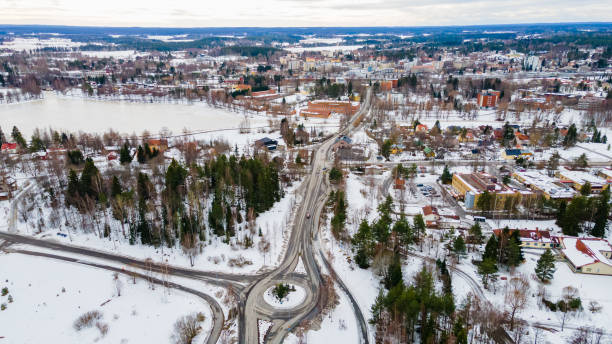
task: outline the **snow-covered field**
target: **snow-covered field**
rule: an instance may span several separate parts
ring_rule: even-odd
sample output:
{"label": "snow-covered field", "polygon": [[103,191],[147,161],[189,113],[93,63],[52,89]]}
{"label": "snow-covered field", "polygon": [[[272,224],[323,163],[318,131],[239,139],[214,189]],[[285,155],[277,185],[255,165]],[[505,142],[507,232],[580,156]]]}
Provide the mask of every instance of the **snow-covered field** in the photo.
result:
{"label": "snow-covered field", "polygon": [[[206,320],[200,324],[202,330],[197,340],[201,343],[206,337],[211,328],[212,318],[209,307],[203,300],[191,295],[157,286],[152,291],[146,281],[138,280],[134,285],[131,279],[119,274],[120,297],[117,292],[117,285],[112,272],[93,268],[83,267],[76,264],[54,261],[42,258],[16,254],[0,254],[0,288],[7,287],[13,299],[12,303],[7,302],[8,295],[0,298],[0,303],[7,303],[7,309],[0,312],[0,338],[7,343],[168,343],[176,320],[180,317],[195,313],[202,313]],[[76,331],[73,326],[76,318],[89,311],[98,311],[103,315],[99,323],[108,325],[108,332],[104,336],[96,326]]]}

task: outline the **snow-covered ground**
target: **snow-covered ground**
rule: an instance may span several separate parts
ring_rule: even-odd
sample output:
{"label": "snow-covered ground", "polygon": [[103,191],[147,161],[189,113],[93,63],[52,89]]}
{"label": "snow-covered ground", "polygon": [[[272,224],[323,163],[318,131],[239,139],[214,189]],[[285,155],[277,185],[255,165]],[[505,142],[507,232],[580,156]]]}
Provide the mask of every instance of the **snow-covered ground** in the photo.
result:
{"label": "snow-covered ground", "polygon": [[[197,339],[200,343],[205,339],[211,328],[212,318],[209,306],[203,300],[185,293],[157,286],[152,291],[146,281],[138,280],[134,285],[131,279],[120,274],[117,283],[112,272],[80,266],[76,264],[54,261],[42,258],[16,254],[0,254],[0,287],[7,287],[13,299],[13,303],[8,303],[8,295],[0,298],[0,303],[6,303],[8,308],[0,313],[2,326],[1,335],[7,343],[136,343],[140,342],[155,343],[168,343],[173,330],[173,325],[178,318],[189,314],[202,313],[206,319],[199,325],[203,328]],[[96,326],[76,331],[73,326],[76,318],[89,311],[98,311],[103,315],[99,323],[108,325],[108,332],[104,336]],[[116,292],[119,283],[122,295]]]}
{"label": "snow-covered ground", "polygon": [[[260,228],[263,236],[253,235],[253,246],[249,248],[243,248],[235,244],[233,239],[230,244],[223,243],[223,238],[213,238],[205,242],[201,253],[193,257],[193,268],[202,270],[238,273],[254,273],[262,269],[266,269],[276,265],[282,257],[293,221],[292,212],[299,200],[297,191],[301,183],[295,183],[285,190],[285,196],[269,210],[259,215],[256,220],[256,228]],[[68,234],[66,238],[57,235],[61,228],[52,228],[49,223],[40,234],[32,223],[17,221],[17,232],[23,234],[73,245],[82,246],[144,260],[149,258],[156,262],[165,262],[172,265],[187,267],[192,267],[189,256],[184,253],[179,246],[171,248],[136,245],[129,245],[129,241],[121,235],[120,224],[112,221],[111,226],[118,226],[109,238],[100,239],[94,232],[86,233],[80,228],[75,230],[62,226],[61,231]],[[7,216],[0,216],[0,228],[4,229],[8,223],[10,202],[3,200],[0,204],[0,213]],[[258,248],[259,242],[265,238],[270,244],[269,251],[264,254]],[[53,209],[47,208],[41,208],[42,214],[36,213],[43,218],[47,218]],[[241,230],[237,230],[236,238],[242,239],[246,233]],[[241,261],[246,264],[239,266]]]}
{"label": "snow-covered ground", "polygon": [[289,286],[295,288],[295,291],[290,291],[288,295],[282,299],[279,300],[273,293],[273,287],[269,288],[264,294],[264,300],[270,305],[275,308],[284,309],[289,309],[294,308],[300,305],[304,300],[306,296],[306,292],[305,289],[297,285],[289,284]]}
{"label": "snow-covered ground", "polygon": [[[306,343],[359,343],[359,331],[355,317],[349,301],[347,297],[337,289],[335,290],[339,295],[339,304],[327,315],[323,318],[319,329],[307,331],[305,335]],[[285,344],[295,344],[300,343],[299,337],[292,333],[287,336]]]}

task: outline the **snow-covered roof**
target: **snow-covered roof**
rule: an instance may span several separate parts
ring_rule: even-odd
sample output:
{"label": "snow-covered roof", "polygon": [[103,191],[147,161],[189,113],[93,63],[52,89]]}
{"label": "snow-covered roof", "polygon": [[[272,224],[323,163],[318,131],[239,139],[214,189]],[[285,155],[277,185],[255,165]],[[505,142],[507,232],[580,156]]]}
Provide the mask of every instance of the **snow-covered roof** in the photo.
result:
{"label": "snow-covered roof", "polygon": [[605,239],[593,238],[559,237],[560,241],[563,245],[562,252],[575,267],[580,267],[598,262],[612,266],[612,260],[604,255],[601,251],[612,251],[612,247]]}
{"label": "snow-covered roof", "polygon": [[537,171],[517,171],[513,173],[521,179],[522,183],[530,187],[538,189],[548,194],[551,198],[555,198],[568,199],[573,197],[576,192],[570,188],[558,185],[555,183],[555,179],[548,176]]}
{"label": "snow-covered roof", "polygon": [[602,187],[607,184],[606,180],[600,177],[594,175],[587,172],[581,171],[570,170],[563,168],[559,172],[561,177],[570,180],[575,183],[582,185],[589,181],[592,187]]}

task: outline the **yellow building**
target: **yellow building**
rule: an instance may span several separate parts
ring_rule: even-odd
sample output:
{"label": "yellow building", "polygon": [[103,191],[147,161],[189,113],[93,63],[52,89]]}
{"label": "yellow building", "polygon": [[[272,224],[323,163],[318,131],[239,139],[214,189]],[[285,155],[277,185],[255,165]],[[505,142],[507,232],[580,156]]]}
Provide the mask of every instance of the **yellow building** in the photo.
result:
{"label": "yellow building", "polygon": [[464,199],[464,203],[467,209],[476,209],[481,196],[486,190],[492,197],[492,202],[491,206],[492,210],[503,210],[509,205],[516,206],[520,204],[525,204],[537,200],[537,194],[531,191],[517,190],[497,182],[497,178],[491,175],[484,173],[466,173],[468,174],[454,173],[452,181],[452,186],[458,195]]}
{"label": "yellow building", "polygon": [[531,170],[527,171],[515,171],[512,175],[513,178],[534,191],[544,196],[548,200],[552,199],[561,200],[570,200],[575,196],[576,192],[574,189],[564,186],[561,182],[538,171]]}
{"label": "yellow building", "polygon": [[591,186],[591,193],[597,194],[609,187],[609,183],[607,180],[587,172],[574,170],[570,170],[562,168],[557,172],[557,176],[561,181],[562,183],[572,185],[575,190],[580,191],[584,184],[588,182]]}
{"label": "yellow building", "polygon": [[612,275],[612,247],[605,239],[595,238],[558,237],[561,248],[561,252],[566,259],[573,271],[590,274]]}

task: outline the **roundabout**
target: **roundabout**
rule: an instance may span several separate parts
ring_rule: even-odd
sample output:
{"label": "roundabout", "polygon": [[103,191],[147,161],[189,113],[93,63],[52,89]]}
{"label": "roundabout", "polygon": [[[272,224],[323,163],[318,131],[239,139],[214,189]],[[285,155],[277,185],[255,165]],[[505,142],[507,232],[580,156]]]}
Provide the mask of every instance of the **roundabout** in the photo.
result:
{"label": "roundabout", "polygon": [[276,287],[271,287],[266,290],[264,294],[264,301],[270,306],[274,308],[281,309],[289,309],[294,308],[302,304],[306,298],[306,290],[302,287],[298,285],[287,283],[286,285],[291,289],[286,296],[279,299],[275,292],[274,293]]}

